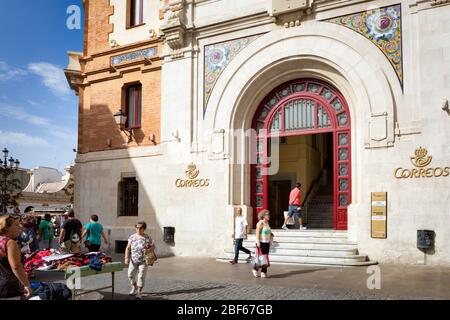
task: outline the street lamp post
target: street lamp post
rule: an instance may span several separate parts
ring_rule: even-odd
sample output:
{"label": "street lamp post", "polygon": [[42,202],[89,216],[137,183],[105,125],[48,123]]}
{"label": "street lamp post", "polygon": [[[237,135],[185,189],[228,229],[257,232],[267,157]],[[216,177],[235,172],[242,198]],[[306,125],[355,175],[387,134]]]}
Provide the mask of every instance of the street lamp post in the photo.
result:
{"label": "street lamp post", "polygon": [[3,148],[3,159],[0,158],[0,202],[2,211],[1,214],[6,214],[8,205],[16,205],[16,200],[20,194],[20,187],[18,179],[10,178],[12,176],[18,171],[19,165],[20,163],[18,159],[14,160],[12,156],[8,159],[9,152],[7,148]]}

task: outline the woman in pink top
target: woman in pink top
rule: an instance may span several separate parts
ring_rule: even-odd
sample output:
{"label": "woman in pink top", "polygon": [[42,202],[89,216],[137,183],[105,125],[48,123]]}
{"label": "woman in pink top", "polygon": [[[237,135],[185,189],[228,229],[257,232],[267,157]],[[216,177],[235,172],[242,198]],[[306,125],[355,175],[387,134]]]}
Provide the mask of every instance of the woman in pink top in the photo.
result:
{"label": "woman in pink top", "polygon": [[29,282],[21,262],[21,253],[16,240],[20,232],[20,226],[18,217],[14,217],[9,215],[0,217],[0,298],[9,298],[21,296],[23,294],[28,298],[32,293]]}

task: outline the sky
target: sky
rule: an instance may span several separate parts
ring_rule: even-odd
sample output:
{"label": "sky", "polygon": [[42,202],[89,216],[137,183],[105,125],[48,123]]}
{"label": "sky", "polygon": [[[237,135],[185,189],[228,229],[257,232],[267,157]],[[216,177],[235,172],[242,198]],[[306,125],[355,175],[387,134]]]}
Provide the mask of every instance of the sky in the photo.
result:
{"label": "sky", "polygon": [[81,29],[70,30],[67,26],[67,21],[74,17],[66,12],[71,5],[79,6],[83,15],[82,0],[21,0],[19,1],[1,1],[0,10],[0,149],[7,147],[14,159],[19,159],[21,168],[31,169],[40,166],[53,167],[63,171],[66,166],[73,164],[76,154],[73,150],[77,148],[77,132],[78,120],[77,116],[78,98],[68,85],[63,70],[68,64],[67,51],[83,51],[83,24],[81,19]]}

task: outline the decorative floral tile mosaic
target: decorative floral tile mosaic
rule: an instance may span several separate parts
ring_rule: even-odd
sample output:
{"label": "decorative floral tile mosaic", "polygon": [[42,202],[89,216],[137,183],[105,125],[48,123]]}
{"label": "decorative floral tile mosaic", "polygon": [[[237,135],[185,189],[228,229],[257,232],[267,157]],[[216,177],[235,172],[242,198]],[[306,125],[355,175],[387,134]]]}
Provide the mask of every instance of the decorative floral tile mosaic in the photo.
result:
{"label": "decorative floral tile mosaic", "polygon": [[376,9],[331,19],[325,21],[344,26],[364,36],[377,46],[386,56],[392,65],[403,88],[403,72],[402,49],[402,26],[401,5],[396,5]]}
{"label": "decorative floral tile mosaic", "polygon": [[204,61],[204,112],[205,113],[208,102],[213,89],[218,79],[222,73],[229,64],[237,55],[241,51],[261,35],[254,36],[228,41],[211,45],[205,46]]}

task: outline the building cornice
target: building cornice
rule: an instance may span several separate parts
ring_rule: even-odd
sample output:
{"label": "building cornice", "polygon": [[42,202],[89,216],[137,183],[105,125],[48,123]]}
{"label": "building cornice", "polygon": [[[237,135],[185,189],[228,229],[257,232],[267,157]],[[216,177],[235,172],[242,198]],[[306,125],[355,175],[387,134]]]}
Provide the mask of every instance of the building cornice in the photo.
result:
{"label": "building cornice", "polygon": [[161,147],[159,146],[141,147],[135,147],[120,149],[101,151],[90,152],[81,154],[82,153],[77,154],[75,162],[78,164],[82,163],[86,163],[99,161],[118,160],[122,160],[138,158],[144,158],[149,157],[162,156],[163,154]]}
{"label": "building cornice", "polygon": [[113,47],[113,48],[97,52],[97,53],[80,58],[80,61],[84,62],[88,62],[93,60],[95,58],[112,55],[125,52],[128,51],[142,47],[155,45],[159,45],[162,41],[158,38],[154,39],[141,41],[126,45]]}

